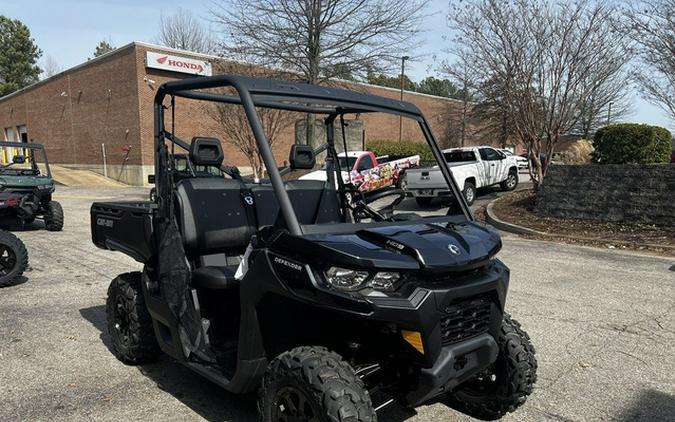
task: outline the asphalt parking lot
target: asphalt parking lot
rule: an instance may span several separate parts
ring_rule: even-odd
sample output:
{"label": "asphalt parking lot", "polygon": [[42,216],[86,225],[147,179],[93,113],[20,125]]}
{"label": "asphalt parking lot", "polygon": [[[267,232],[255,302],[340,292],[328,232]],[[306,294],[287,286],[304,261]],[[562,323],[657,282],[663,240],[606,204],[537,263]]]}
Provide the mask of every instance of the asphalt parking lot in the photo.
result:
{"label": "asphalt parking lot", "polygon": [[[110,343],[105,327],[104,302],[109,281],[119,273],[139,269],[139,264],[121,254],[96,249],[90,241],[89,206],[95,200],[144,198],[148,189],[127,188],[103,190],[60,188],[55,197],[63,203],[66,215],[65,231],[53,233],[34,229],[16,233],[28,246],[31,268],[22,283],[0,290],[0,421],[37,420],[256,421],[255,398],[233,396],[165,357],[158,363],[137,367],[123,366],[108,350]],[[507,310],[524,325],[536,347],[539,364],[539,377],[534,394],[518,412],[504,419],[510,421],[675,421],[675,262],[671,259],[618,251],[525,240],[506,236],[500,257],[513,269]],[[415,416],[393,407],[380,416],[380,421],[463,421],[472,420],[437,403],[419,408]]]}

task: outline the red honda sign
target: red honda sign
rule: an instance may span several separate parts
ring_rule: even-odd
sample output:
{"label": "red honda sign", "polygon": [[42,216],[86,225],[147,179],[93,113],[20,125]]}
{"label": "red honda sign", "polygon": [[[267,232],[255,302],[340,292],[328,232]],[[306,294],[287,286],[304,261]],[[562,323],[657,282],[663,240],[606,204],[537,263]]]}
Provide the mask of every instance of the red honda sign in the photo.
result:
{"label": "red honda sign", "polygon": [[176,72],[193,74],[197,75],[208,76],[212,75],[212,65],[207,61],[172,55],[147,51],[146,54],[146,67]]}

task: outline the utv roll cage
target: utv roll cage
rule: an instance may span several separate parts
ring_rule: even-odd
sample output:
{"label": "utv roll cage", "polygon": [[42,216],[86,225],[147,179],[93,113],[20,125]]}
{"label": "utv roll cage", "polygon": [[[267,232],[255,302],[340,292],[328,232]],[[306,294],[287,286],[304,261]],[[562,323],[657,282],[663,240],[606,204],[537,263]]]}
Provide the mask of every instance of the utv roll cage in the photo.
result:
{"label": "utv roll cage", "polygon": [[[164,83],[159,87],[154,100],[155,128],[155,175],[170,175],[156,179],[157,199],[161,204],[165,201],[171,202],[171,182],[167,147],[164,140],[172,142],[171,155],[175,144],[188,151],[189,144],[175,136],[172,128],[169,132],[165,126],[165,99],[170,96],[172,114],[175,107],[175,97],[229,104],[242,105],[256,141],[287,227],[291,235],[302,235],[303,231],[283,184],[281,172],[278,168],[256,109],[260,107],[321,115],[325,115],[327,142],[312,153],[327,152],[326,165],[329,183],[336,182],[342,188],[342,178],[334,176],[333,163],[338,163],[334,142],[334,121],[346,114],[382,112],[412,119],[417,121],[434,156],[466,219],[473,222],[473,217],[446,164],[441,151],[434,140],[428,123],[419,109],[414,104],[346,90],[278,80],[253,78],[242,76],[220,75],[207,78],[193,78]],[[233,88],[237,95],[203,91],[217,88]],[[169,218],[172,206],[160,206],[160,215]],[[239,175],[233,168],[222,167],[223,171],[236,179]],[[176,123],[173,115],[171,124]]]}
{"label": "utv roll cage", "polygon": [[[0,141],[0,148],[15,148],[23,150],[26,149],[33,150],[37,150],[41,152],[41,159],[45,166],[46,172],[46,176],[51,177],[51,172],[49,163],[48,158],[43,145],[42,144],[19,142],[14,142]],[[36,163],[34,159],[31,162],[31,167],[35,170],[39,170]],[[31,155],[35,154],[31,150]],[[0,164],[1,167],[5,165]]]}

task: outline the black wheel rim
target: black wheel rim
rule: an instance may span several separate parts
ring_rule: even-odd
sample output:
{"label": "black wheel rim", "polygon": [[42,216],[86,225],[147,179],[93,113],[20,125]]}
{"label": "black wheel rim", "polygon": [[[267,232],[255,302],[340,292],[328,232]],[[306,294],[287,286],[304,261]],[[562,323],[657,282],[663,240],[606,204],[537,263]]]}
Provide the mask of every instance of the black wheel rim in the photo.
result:
{"label": "black wheel rim", "polygon": [[5,245],[0,245],[0,276],[5,276],[11,273],[14,269],[16,265],[17,261],[15,252],[10,248]]}
{"label": "black wheel rim", "polygon": [[320,422],[318,411],[310,401],[305,393],[296,387],[291,386],[287,386],[282,388],[278,391],[272,412],[272,421],[279,422]]}
{"label": "black wheel rim", "polygon": [[124,298],[121,297],[117,299],[115,306],[115,323],[114,327],[117,337],[119,341],[124,347],[128,347],[130,340],[130,322],[129,313]]}

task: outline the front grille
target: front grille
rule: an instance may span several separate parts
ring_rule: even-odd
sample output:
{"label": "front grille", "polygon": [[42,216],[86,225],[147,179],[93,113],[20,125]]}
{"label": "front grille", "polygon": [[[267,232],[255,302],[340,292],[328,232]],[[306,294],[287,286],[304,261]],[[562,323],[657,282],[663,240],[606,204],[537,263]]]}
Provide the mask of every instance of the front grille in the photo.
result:
{"label": "front grille", "polygon": [[455,343],[478,335],[487,332],[489,328],[491,309],[491,301],[484,297],[480,297],[451,304],[445,308],[441,320],[441,329],[442,341],[444,345]]}

